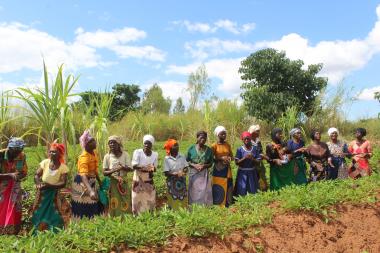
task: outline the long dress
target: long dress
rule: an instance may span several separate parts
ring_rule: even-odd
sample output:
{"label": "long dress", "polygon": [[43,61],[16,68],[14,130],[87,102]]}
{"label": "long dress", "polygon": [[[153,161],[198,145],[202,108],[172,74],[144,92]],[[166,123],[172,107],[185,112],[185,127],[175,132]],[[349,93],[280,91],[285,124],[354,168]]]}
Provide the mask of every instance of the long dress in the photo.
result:
{"label": "long dress", "polygon": [[[208,206],[213,204],[212,192],[212,188],[211,181],[208,169],[204,169],[199,171],[194,168],[190,168],[189,177],[189,204],[197,204],[204,205]],[[213,154],[211,149],[206,145],[204,150],[198,150],[195,143],[188,149],[187,156],[187,161],[191,163],[198,164],[213,164]]]}
{"label": "long dress", "polygon": [[[177,210],[181,208],[188,208],[188,192],[186,186],[186,176],[179,177],[175,175],[168,175],[166,180],[167,190],[167,203],[170,208],[174,210]],[[189,166],[186,160],[185,156],[179,153],[176,158],[170,155],[165,157],[164,164],[164,172],[168,172],[170,173],[182,171]]]}
{"label": "long dress", "polygon": [[[58,194],[60,194],[59,189],[49,188],[41,190],[37,190],[36,198],[33,207],[33,215],[31,220],[33,224],[35,229],[41,231],[49,229],[55,232],[58,231],[57,228],[63,228],[64,225],[64,221],[62,217],[62,204],[61,199]],[[45,159],[40,163],[40,167],[43,171],[42,178],[42,182],[47,183],[51,185],[55,185],[60,183],[60,179],[63,174],[67,174],[69,170],[65,164],[61,164],[59,168],[55,170],[52,170],[49,168],[51,160],[49,159]]]}
{"label": "long dress", "polygon": [[333,167],[329,166],[328,169],[328,178],[331,179],[336,179],[338,178],[343,179],[348,177],[348,170],[346,164],[345,158],[347,153],[348,153],[348,145],[344,142],[340,141],[336,142],[338,143],[328,142],[327,143],[331,156]]}
{"label": "long dress", "polygon": [[[0,235],[9,234],[17,234],[20,230],[21,226],[22,212],[22,191],[20,181],[11,179],[0,179]],[[19,172],[21,175],[26,176],[28,168],[27,167],[25,154],[23,152],[18,155],[13,161],[8,161],[8,153],[7,149],[0,151],[0,173],[10,173]]]}
{"label": "long dress", "polygon": [[307,168],[305,158],[302,152],[294,152],[297,150],[305,146],[305,145],[302,139],[298,143],[291,139],[291,140],[288,141],[287,146],[287,150],[292,153],[293,157],[291,158],[295,161],[294,168],[294,183],[298,185],[305,184],[307,183],[306,170]]}
{"label": "long dress", "polygon": [[[127,173],[125,170],[121,170],[116,172],[109,176],[110,180],[109,199],[110,199],[108,212],[111,217],[122,215],[126,213],[132,213],[131,195],[131,191],[128,182],[127,177]],[[120,166],[126,167],[127,166],[131,167],[131,163],[130,158],[127,152],[123,151],[119,158],[112,153],[108,153],[104,156],[103,163],[103,169],[108,169],[112,170]],[[119,177],[123,180],[120,183],[115,177]]]}
{"label": "long dress", "polygon": [[233,155],[230,144],[226,143],[216,143],[212,144],[211,148],[213,152],[214,156],[214,160],[215,162],[213,167],[212,176],[212,186],[213,200],[213,204],[227,207],[232,204],[233,198],[233,182],[231,168],[230,163],[227,164],[217,160],[224,156],[230,157],[232,161]]}
{"label": "long dress", "polygon": [[[156,191],[154,186],[153,177],[153,172],[146,172],[138,170],[135,170],[133,175],[132,198],[132,212],[135,214],[139,214],[146,211],[152,211],[155,209],[156,201]],[[158,153],[153,151],[149,157],[144,153],[143,149],[138,149],[134,151],[132,161],[132,166],[144,167],[148,165],[153,165],[156,169],[158,165]]]}
{"label": "long dress", "polygon": [[322,142],[321,141],[319,145],[315,144],[311,144],[308,148],[308,154],[307,154],[310,165],[310,172],[309,181],[312,182],[323,180],[328,178],[327,174],[328,168],[328,159],[330,156],[330,152],[328,147],[326,143]]}
{"label": "long dress", "polygon": [[[101,215],[104,211],[104,207],[99,200],[98,195],[98,187],[96,183],[97,180],[96,177],[98,174],[98,157],[96,152],[93,154],[83,151],[83,153],[79,156],[78,161],[78,174],[76,175],[72,184],[72,198],[71,202],[72,210],[72,217],[74,220],[84,218],[82,217],[92,218],[96,215]],[[85,186],[82,181],[82,176],[86,176],[88,180],[90,186],[96,195],[96,200],[90,199],[90,193]]]}
{"label": "long dress", "polygon": [[[236,178],[234,193],[235,196],[244,196],[248,193],[253,194],[257,193],[259,186],[259,182],[257,168],[259,165],[259,163],[255,164],[252,160],[245,159],[239,166]],[[251,149],[246,149],[246,146],[241,146],[236,150],[235,160],[240,160],[248,154],[252,154],[253,158],[260,160],[261,159],[259,151],[256,146],[252,146]]]}
{"label": "long dress", "polygon": [[359,143],[355,140],[350,143],[350,144],[348,149],[350,153],[354,154],[353,155],[352,159],[353,165],[351,170],[358,170],[357,174],[356,172],[350,173],[350,177],[356,178],[362,176],[367,176],[371,175],[372,171],[369,162],[369,158],[365,157],[360,157],[364,154],[367,154],[372,153],[372,148],[371,143],[367,140],[366,139],[363,143]]}
{"label": "long dress", "polygon": [[[291,160],[278,166],[275,162],[270,162],[270,190],[278,190],[286,186],[290,185],[294,183],[294,168],[295,164],[294,160]],[[284,150],[285,144],[283,143],[280,144],[271,142],[273,143],[267,145],[266,150],[266,155],[271,159],[277,159],[284,160]]]}

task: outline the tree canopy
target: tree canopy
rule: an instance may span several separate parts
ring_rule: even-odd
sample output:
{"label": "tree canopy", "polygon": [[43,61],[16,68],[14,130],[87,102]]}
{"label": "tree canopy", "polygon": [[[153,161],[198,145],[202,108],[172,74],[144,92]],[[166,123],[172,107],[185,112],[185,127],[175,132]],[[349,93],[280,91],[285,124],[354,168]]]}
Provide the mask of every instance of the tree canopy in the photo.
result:
{"label": "tree canopy", "polygon": [[166,100],[163,96],[163,92],[161,88],[158,84],[155,83],[151,88],[144,92],[143,98],[141,106],[144,113],[152,113],[156,112],[161,113],[168,114],[170,110],[171,106],[171,102],[170,98],[166,98]]}
{"label": "tree canopy", "polygon": [[241,87],[243,91],[241,95],[248,110],[249,114],[259,119],[273,121],[279,117],[285,112],[288,107],[297,106],[301,111],[307,115],[312,114],[316,99],[322,89],[327,86],[327,78],[316,76],[322,68],[322,64],[309,65],[306,69],[302,60],[291,60],[287,58],[284,52],[279,52],[274,49],[263,49],[252,54],[242,61],[239,71],[244,82]]}
{"label": "tree canopy", "polygon": [[[113,96],[112,104],[110,110],[110,120],[114,121],[122,118],[128,111],[139,108],[140,98],[137,94],[141,91],[138,85],[132,84],[116,83],[112,88],[112,92],[110,92]],[[101,92],[88,91],[80,94],[82,100],[86,105],[90,105],[91,98],[96,98],[100,99]]]}

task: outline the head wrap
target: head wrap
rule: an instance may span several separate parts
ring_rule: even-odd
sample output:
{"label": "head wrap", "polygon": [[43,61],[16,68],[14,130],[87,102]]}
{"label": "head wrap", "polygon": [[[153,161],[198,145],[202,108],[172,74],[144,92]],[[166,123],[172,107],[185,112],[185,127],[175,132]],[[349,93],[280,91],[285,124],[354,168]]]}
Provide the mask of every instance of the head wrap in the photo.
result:
{"label": "head wrap", "polygon": [[221,132],[226,132],[226,131],[225,127],[221,126],[217,126],[214,131],[214,133],[217,137]]}
{"label": "head wrap", "polygon": [[122,147],[122,138],[121,136],[113,135],[108,138],[108,142],[110,141],[114,141],[119,144],[120,147]]}
{"label": "head wrap", "polygon": [[335,132],[339,135],[339,132],[337,128],[331,127],[333,128],[329,128],[327,134],[328,132],[329,137],[330,136]]}
{"label": "head wrap", "polygon": [[358,132],[360,133],[362,137],[366,136],[366,129],[364,128],[357,128],[355,131],[355,133]]}
{"label": "head wrap", "polygon": [[7,147],[10,148],[18,148],[23,149],[25,146],[26,145],[23,139],[15,137],[12,137],[9,141]]}
{"label": "head wrap", "polygon": [[246,131],[241,134],[241,139],[244,140],[246,138],[250,138],[251,140],[252,137],[250,132]]}
{"label": "head wrap", "polygon": [[166,154],[169,155],[170,153],[171,148],[176,144],[177,144],[177,140],[173,139],[169,139],[165,142],[164,147],[165,151],[166,149]]}
{"label": "head wrap", "polygon": [[313,140],[315,140],[315,135],[316,133],[320,133],[320,131],[318,130],[312,130],[310,134],[310,138]]}
{"label": "head wrap", "polygon": [[289,133],[292,138],[296,133],[301,132],[302,131],[298,128],[294,128],[292,129],[291,129]]}
{"label": "head wrap", "polygon": [[143,143],[144,145],[146,141],[148,141],[153,145],[155,141],[154,137],[151,135],[145,135],[143,138]]}
{"label": "head wrap", "polygon": [[272,141],[276,142],[277,143],[279,141],[276,136],[278,133],[282,133],[284,131],[280,128],[274,128],[271,132],[271,137]]}
{"label": "head wrap", "polygon": [[91,142],[89,141],[93,139],[93,138],[90,133],[89,130],[85,130],[82,135],[79,139],[81,147],[84,149],[88,142]]}
{"label": "head wrap", "polygon": [[50,145],[50,149],[56,149],[58,152],[59,156],[59,160],[61,164],[64,164],[65,162],[64,158],[65,152],[65,148],[64,144],[58,143],[53,143]]}
{"label": "head wrap", "polygon": [[260,126],[258,125],[251,125],[248,130],[248,132],[252,134],[252,133],[260,130]]}
{"label": "head wrap", "polygon": [[202,130],[201,130],[196,133],[196,137],[199,138],[199,136],[204,135],[207,139],[207,132],[206,132]]}

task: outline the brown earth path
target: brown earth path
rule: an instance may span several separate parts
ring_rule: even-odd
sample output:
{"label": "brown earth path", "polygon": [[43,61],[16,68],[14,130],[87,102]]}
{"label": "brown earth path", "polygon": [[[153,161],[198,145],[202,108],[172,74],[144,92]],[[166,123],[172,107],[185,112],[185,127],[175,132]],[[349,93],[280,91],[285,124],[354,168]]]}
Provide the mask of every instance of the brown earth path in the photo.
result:
{"label": "brown earth path", "polygon": [[342,205],[334,207],[336,211],[326,224],[326,219],[322,216],[306,212],[297,212],[280,214],[275,216],[271,224],[262,227],[250,228],[244,231],[236,231],[222,239],[216,236],[204,238],[173,238],[165,246],[159,247],[147,247],[142,249],[136,250],[125,248],[120,248],[113,252],[165,252],[169,253],[174,252],[188,252],[192,253],[213,252],[217,253],[232,252],[335,252],[343,253],[344,252],[367,252],[380,253],[380,202],[373,204],[351,205]]}

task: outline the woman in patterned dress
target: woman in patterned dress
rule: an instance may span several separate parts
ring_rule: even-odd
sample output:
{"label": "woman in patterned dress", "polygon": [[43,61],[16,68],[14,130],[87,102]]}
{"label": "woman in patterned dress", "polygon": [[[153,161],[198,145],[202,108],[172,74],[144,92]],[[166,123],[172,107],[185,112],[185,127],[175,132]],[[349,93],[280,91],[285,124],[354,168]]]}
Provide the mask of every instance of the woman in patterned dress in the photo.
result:
{"label": "woman in patterned dress", "polygon": [[153,178],[153,174],[156,170],[158,165],[158,153],[153,151],[152,148],[155,140],[152,135],[145,135],[143,138],[143,148],[135,150],[133,154],[132,162],[132,166],[134,171],[133,179],[132,194],[132,212],[136,215],[148,211],[152,211],[155,209],[156,201],[156,191],[154,185]]}
{"label": "woman in patterned dress", "polygon": [[352,165],[349,172],[350,177],[355,179],[360,177],[367,176],[371,175],[372,171],[370,166],[369,161],[372,155],[372,147],[369,141],[365,139],[366,133],[366,129],[362,128],[356,128],[355,135],[356,139],[350,143],[348,150],[352,155]]}
{"label": "woman in patterned dress", "polygon": [[348,177],[348,170],[345,159],[349,155],[348,146],[345,142],[338,139],[339,133],[338,129],[336,128],[329,128],[328,130],[328,134],[330,138],[330,140],[327,144],[331,155],[331,163],[333,167],[329,166],[328,171],[328,179],[336,179],[338,178],[343,179]]}
{"label": "woman in patterned dress", "polygon": [[329,166],[333,166],[331,163],[330,152],[327,144],[321,141],[321,132],[317,130],[313,130],[310,136],[313,142],[313,143],[308,146],[307,151],[307,158],[310,165],[310,173],[309,182],[313,182],[322,180],[327,179],[327,171]]}
{"label": "woman in patterned dress", "polygon": [[189,179],[189,204],[197,204],[209,206],[213,204],[212,191],[211,179],[209,173],[209,168],[212,167],[213,161],[213,154],[211,148],[206,145],[205,144],[207,140],[207,133],[204,131],[198,131],[196,135],[197,139],[196,145],[195,143],[188,149],[187,156],[187,160],[190,166]]}
{"label": "woman in patterned dress", "polygon": [[123,150],[122,140],[120,136],[113,135],[108,138],[109,153],[105,154],[103,161],[103,165],[104,175],[109,177],[110,179],[109,200],[110,198],[108,213],[112,217],[121,215],[132,212],[131,203],[131,189],[127,179],[127,172],[132,171],[130,158],[127,152]]}
{"label": "woman in patterned dress", "polygon": [[212,174],[212,184],[213,200],[213,204],[222,206],[227,207],[232,204],[233,196],[233,184],[232,173],[230,163],[233,159],[233,155],[232,150],[230,144],[226,140],[227,131],[223,126],[217,126],[214,132],[218,140],[217,142],[212,144],[211,148],[213,152],[214,158],[214,164]]}
{"label": "woman in patterned dress", "polygon": [[55,232],[64,227],[64,222],[62,212],[62,204],[65,199],[60,196],[60,189],[66,186],[67,178],[67,174],[69,170],[64,161],[65,148],[63,144],[54,143],[50,146],[49,153],[49,158],[42,161],[36,171],[34,180],[36,184],[37,192],[35,202],[33,206],[33,215],[31,220],[36,231],[51,230]]}
{"label": "woman in patterned dress", "polygon": [[96,149],[97,144],[95,139],[91,136],[89,131],[87,129],[80,138],[80,144],[83,150],[81,155],[79,156],[77,165],[78,169],[78,174],[74,178],[72,185],[72,197],[71,201],[72,213],[72,219],[75,220],[85,218],[92,218],[97,215],[100,215],[104,213],[104,205],[99,201],[98,188],[101,183],[98,171],[98,165],[99,161]]}
{"label": "woman in patterned dress", "polygon": [[22,215],[22,198],[21,179],[26,177],[28,168],[26,162],[26,157],[23,151],[25,144],[23,140],[19,138],[11,138],[6,149],[0,151],[0,235],[9,234],[16,234],[20,231]]}
{"label": "woman in patterned dress", "polygon": [[179,153],[179,146],[178,142],[174,139],[168,139],[164,145],[164,149],[166,150],[166,156],[164,162],[164,172],[166,177],[167,191],[167,203],[170,208],[174,210],[177,210],[181,208],[188,208],[188,194],[186,186],[186,174],[189,165],[187,161],[185,156]]}

